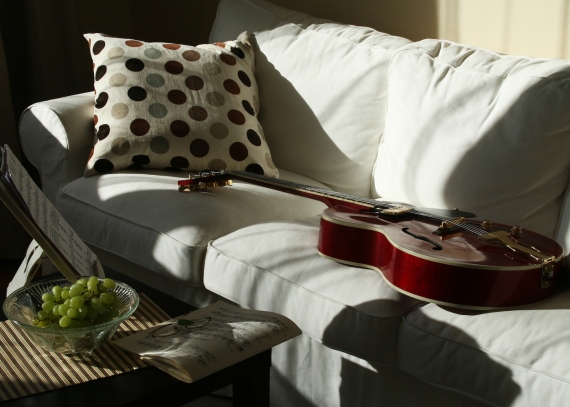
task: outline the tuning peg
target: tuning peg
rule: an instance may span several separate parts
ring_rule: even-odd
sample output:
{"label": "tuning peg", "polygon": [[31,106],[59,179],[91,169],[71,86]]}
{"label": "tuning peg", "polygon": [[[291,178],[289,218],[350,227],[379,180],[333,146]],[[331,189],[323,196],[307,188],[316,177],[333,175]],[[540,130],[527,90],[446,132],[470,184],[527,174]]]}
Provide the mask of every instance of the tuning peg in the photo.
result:
{"label": "tuning peg", "polygon": [[513,226],[511,229],[511,234],[515,236],[520,236],[522,233],[522,228],[519,226]]}

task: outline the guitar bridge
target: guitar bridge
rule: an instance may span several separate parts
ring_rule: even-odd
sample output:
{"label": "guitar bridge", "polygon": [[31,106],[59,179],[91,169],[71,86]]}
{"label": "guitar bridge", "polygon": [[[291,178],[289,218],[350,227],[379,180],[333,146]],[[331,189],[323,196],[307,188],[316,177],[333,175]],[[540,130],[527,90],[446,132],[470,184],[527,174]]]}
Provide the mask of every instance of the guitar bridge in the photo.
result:
{"label": "guitar bridge", "polygon": [[179,185],[179,192],[190,191],[198,191],[203,190],[208,188],[212,188],[228,186],[232,186],[233,184],[232,180],[226,180],[222,181],[200,182],[195,184],[185,185]]}

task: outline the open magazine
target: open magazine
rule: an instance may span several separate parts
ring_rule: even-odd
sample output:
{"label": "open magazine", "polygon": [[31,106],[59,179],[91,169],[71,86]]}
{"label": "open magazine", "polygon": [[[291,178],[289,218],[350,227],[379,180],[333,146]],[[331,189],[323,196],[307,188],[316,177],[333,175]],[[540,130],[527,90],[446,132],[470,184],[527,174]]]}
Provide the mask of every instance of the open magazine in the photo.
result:
{"label": "open magazine", "polygon": [[140,356],[142,359],[182,381],[190,383],[200,379],[264,351],[301,334],[300,328],[288,318],[276,313],[244,309],[221,301],[165,322],[148,329],[112,342],[115,345]]}
{"label": "open magazine", "polygon": [[8,146],[0,147],[0,199],[8,208],[37,243],[32,242],[26,256],[31,256],[31,250],[34,244],[43,250],[65,277],[72,279],[82,276],[95,275],[104,278],[104,272],[96,256],[78,236],[31,178],[27,172]]}

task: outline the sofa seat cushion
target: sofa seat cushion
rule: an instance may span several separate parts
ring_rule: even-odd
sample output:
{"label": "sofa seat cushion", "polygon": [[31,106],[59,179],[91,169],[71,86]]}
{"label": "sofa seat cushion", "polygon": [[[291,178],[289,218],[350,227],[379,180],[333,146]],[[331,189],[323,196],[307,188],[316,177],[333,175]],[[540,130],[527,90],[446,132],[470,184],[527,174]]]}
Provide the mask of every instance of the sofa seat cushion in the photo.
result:
{"label": "sofa seat cushion", "polygon": [[[277,191],[248,184],[235,182],[234,186],[207,190],[200,192],[178,192],[177,180],[184,178],[184,174],[153,170],[137,173],[126,170],[84,178],[80,178],[62,187],[57,196],[57,208],[84,241],[93,247],[103,249],[156,272],[159,278],[166,277],[198,287],[202,286],[202,276],[204,257],[208,241],[255,223],[313,215],[321,212],[324,207],[322,203]],[[300,175],[285,171],[280,178],[300,183],[323,187],[321,184]]]}
{"label": "sofa seat cushion", "polygon": [[447,311],[433,304],[429,304],[406,315],[401,326],[398,344],[399,363],[401,368],[408,373],[436,386],[456,391],[496,406],[524,407],[531,406],[558,406],[567,405],[570,398],[570,365],[566,356],[570,354],[570,330],[568,323],[570,316],[570,291],[566,289],[550,299],[537,304],[507,311],[485,313],[478,315],[463,315]]}
{"label": "sofa seat cushion", "polygon": [[297,323],[304,333],[330,347],[361,358],[380,363],[394,363],[396,359],[396,338],[402,315],[422,303],[397,292],[388,285],[380,274],[372,270],[346,266],[320,256],[317,250],[320,216],[314,216],[303,220],[265,223],[242,229],[209,243],[206,259],[204,281],[206,288],[245,307],[277,312],[287,316]]}
{"label": "sofa seat cushion", "polygon": [[210,38],[211,42],[227,40],[245,31],[255,34],[256,73],[261,108],[259,115],[273,159],[277,167],[290,170],[311,177],[338,191],[365,196],[370,196],[370,178],[378,144],[384,128],[387,90],[386,72],[392,55],[410,40],[378,32],[369,28],[341,24],[285,9],[262,0],[221,0]]}
{"label": "sofa seat cushion", "polygon": [[384,137],[380,147],[374,174],[376,193],[386,199],[427,207],[458,208],[476,213],[480,219],[489,219],[499,223],[519,225],[552,238],[556,236],[556,231],[567,186],[570,161],[570,61],[542,59],[502,55],[489,51],[440,40],[425,40],[402,47],[393,57],[388,76],[389,99]]}

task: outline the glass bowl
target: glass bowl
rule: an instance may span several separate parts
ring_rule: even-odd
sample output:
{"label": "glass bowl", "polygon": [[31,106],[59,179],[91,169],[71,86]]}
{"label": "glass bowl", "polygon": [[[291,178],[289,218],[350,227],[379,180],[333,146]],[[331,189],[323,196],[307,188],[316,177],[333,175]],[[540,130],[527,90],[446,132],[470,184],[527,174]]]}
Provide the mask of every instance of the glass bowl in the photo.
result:
{"label": "glass bowl", "polygon": [[68,354],[79,353],[90,355],[92,351],[110,338],[124,320],[134,313],[139,303],[139,297],[135,290],[126,284],[116,281],[116,287],[108,291],[117,293],[117,298],[123,302],[123,306],[120,310],[119,316],[111,321],[87,327],[66,329],[44,328],[33,325],[33,321],[43,302],[41,298],[44,293],[50,292],[53,286],[58,285],[62,287],[72,285],[70,281],[64,278],[53,278],[44,280],[21,288],[10,294],[4,302],[3,309],[5,316],[26,333],[30,340],[44,350],[59,353]]}

